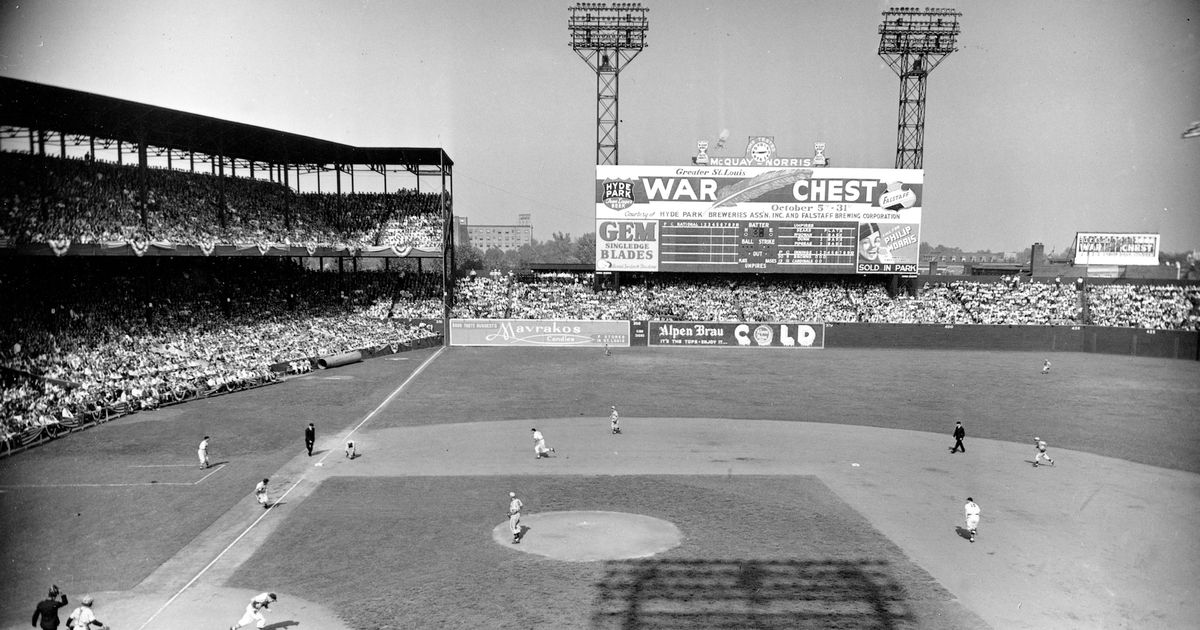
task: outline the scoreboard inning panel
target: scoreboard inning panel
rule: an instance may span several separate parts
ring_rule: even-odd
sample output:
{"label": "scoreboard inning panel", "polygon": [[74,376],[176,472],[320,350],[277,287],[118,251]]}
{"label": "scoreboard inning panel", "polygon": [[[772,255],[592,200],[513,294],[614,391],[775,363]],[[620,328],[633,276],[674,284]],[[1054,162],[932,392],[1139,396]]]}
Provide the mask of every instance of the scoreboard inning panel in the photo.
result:
{"label": "scoreboard inning panel", "polygon": [[857,224],[846,222],[816,221],[676,221],[664,220],[659,222],[659,271],[712,271],[763,272],[769,268],[793,272],[812,272],[819,267],[826,270],[831,265],[844,272],[856,265]]}
{"label": "scoreboard inning panel", "polygon": [[922,176],[921,170],[741,167],[597,166],[597,270],[760,273],[886,273],[915,274],[919,255]]}

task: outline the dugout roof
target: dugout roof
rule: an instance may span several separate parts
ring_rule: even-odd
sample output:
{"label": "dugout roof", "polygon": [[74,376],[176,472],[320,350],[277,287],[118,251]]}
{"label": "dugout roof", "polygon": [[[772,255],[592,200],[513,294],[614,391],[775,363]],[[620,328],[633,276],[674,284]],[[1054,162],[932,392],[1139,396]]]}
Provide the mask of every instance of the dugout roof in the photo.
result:
{"label": "dugout roof", "polygon": [[374,147],[358,147],[101,95],[0,76],[0,124],[39,130],[125,141],[184,151],[190,151],[277,164],[380,164],[450,168],[453,163],[442,148]]}

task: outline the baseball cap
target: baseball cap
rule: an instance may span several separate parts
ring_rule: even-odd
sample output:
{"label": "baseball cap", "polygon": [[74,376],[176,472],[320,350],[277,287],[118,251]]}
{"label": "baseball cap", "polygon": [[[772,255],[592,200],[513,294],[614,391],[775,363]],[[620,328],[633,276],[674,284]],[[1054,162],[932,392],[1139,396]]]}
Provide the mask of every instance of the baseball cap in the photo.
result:
{"label": "baseball cap", "polygon": [[973,498],[971,497],[967,497],[967,501],[969,502],[973,502]]}
{"label": "baseball cap", "polygon": [[81,603],[84,605],[91,605],[94,601],[93,597],[89,595],[85,596],[81,599]]}
{"label": "baseball cap", "polygon": [[516,497],[515,492],[509,492],[509,496],[512,497]]}
{"label": "baseball cap", "polygon": [[275,593],[271,592],[272,593],[268,593],[268,595],[270,598],[270,599],[274,601],[277,600],[277,597]]}

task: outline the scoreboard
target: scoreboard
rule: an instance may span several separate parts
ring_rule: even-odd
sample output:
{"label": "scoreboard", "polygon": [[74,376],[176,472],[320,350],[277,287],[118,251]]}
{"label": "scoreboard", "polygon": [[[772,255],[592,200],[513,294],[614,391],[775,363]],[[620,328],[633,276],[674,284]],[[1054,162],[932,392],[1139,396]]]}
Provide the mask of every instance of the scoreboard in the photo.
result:
{"label": "scoreboard", "polygon": [[738,167],[598,166],[596,184],[597,270],[684,272],[778,273],[915,274],[919,255],[922,170],[880,169]]}
{"label": "scoreboard", "polygon": [[827,221],[682,221],[663,220],[659,222],[659,271],[733,271],[744,272],[763,271],[771,267],[791,267],[793,272],[809,271],[818,266],[852,267],[856,264],[857,228],[852,224]]}

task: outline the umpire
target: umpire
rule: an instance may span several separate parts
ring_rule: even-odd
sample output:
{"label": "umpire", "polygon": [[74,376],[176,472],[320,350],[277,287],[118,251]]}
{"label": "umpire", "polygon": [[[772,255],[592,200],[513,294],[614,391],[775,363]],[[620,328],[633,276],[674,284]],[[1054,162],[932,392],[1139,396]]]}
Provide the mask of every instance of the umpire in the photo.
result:
{"label": "umpire", "polygon": [[950,451],[952,455],[960,450],[965,453],[965,447],[962,440],[965,438],[965,430],[961,422],[957,422],[952,436],[955,438],[955,444]]}
{"label": "umpire", "polygon": [[38,603],[32,617],[32,627],[39,627],[43,630],[58,630],[60,622],[58,615],[58,609],[67,605],[69,600],[66,595],[61,593],[55,584],[49,591],[47,598]]}

